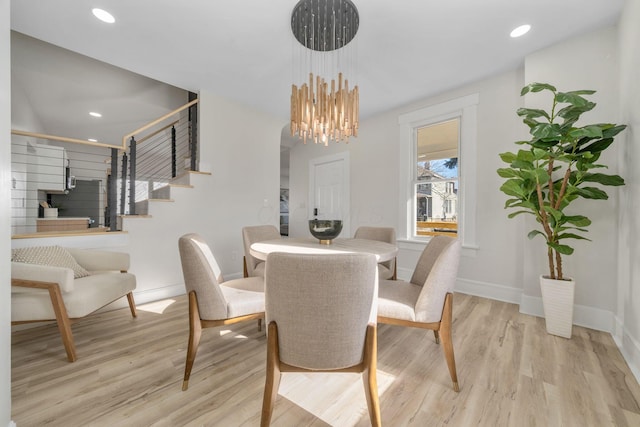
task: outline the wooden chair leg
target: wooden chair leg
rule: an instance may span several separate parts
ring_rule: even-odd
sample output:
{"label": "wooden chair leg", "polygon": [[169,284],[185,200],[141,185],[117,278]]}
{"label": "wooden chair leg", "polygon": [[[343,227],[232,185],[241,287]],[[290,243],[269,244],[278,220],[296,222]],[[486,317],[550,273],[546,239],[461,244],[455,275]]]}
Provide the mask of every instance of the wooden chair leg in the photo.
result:
{"label": "wooden chair leg", "polygon": [[248,273],[246,259],[246,257],[243,257],[243,272],[244,278],[247,278],[249,276]]}
{"label": "wooden chair leg", "polygon": [[202,332],[202,327],[197,304],[197,300],[195,292],[189,292],[189,324],[190,328],[189,333],[189,338],[182,389],[185,392],[188,388],[188,384],[190,375],[197,351]]}
{"label": "wooden chair leg", "polygon": [[128,302],[132,316],[132,317],[136,318],[137,316],[136,307],[133,295],[132,291],[131,293],[130,291],[127,295]]}
{"label": "wooden chair leg", "polygon": [[261,427],[266,427],[270,425],[272,415],[275,402],[278,392],[281,376],[279,357],[278,337],[277,332],[277,326],[275,322],[271,322],[268,326],[267,361],[266,377],[261,416]]}
{"label": "wooden chair leg", "polygon": [[455,363],[454,352],[452,340],[451,323],[452,325],[452,294],[448,293],[445,299],[443,314],[440,328],[444,354],[453,384],[454,391],[459,392],[459,388]]}
{"label": "wooden chair leg", "polygon": [[381,418],[378,392],[377,379],[377,327],[374,325],[368,325],[365,340],[365,350],[364,361],[365,369],[362,374],[366,399],[371,423],[373,427],[381,427]]}
{"label": "wooden chair leg", "polygon": [[262,329],[262,319],[260,319],[262,318],[258,319],[258,331],[261,331]]}
{"label": "wooden chair leg", "polygon": [[71,328],[71,323],[66,310],[60,289],[58,284],[54,283],[47,287],[49,292],[54,311],[56,317],[57,323],[69,362],[73,362],[77,360],[76,351]]}
{"label": "wooden chair leg", "polygon": [[435,342],[436,344],[440,344],[440,340],[439,331],[435,330],[432,332],[434,332]]}

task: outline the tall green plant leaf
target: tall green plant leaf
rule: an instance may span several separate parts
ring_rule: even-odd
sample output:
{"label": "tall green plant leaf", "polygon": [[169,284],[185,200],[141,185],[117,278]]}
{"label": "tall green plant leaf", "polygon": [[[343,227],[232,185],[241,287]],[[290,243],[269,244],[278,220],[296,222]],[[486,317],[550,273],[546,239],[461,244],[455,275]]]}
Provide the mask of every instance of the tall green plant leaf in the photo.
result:
{"label": "tall green plant leaf", "polygon": [[620,186],[625,184],[624,179],[618,175],[609,175],[601,173],[587,173],[582,176],[582,182],[595,182],[603,185],[612,186]]}
{"label": "tall green plant leaf", "polygon": [[557,235],[557,239],[559,240],[571,238],[571,239],[586,240],[590,241],[591,240],[587,238],[573,233],[565,233]]}
{"label": "tall green plant leaf", "polygon": [[558,252],[563,255],[571,255],[574,251],[574,249],[567,245],[564,245],[551,242],[547,242],[548,245]]}
{"label": "tall green plant leaf", "polygon": [[587,99],[575,92],[558,92],[556,95],[556,101],[559,103],[568,103],[574,106],[582,108],[587,108],[586,112],[594,108],[596,104],[587,100]]}
{"label": "tall green plant leaf", "polygon": [[556,92],[556,88],[553,86],[549,84],[545,83],[532,83],[522,88],[520,95],[522,96],[530,92],[539,92],[543,90],[549,90],[553,92]]}
{"label": "tall green plant leaf", "polygon": [[584,152],[598,153],[606,149],[613,143],[614,139],[612,138],[604,138],[585,146],[578,151],[579,154],[586,153]]}
{"label": "tall green plant leaf", "polygon": [[606,192],[598,188],[592,187],[583,187],[575,190],[575,192],[581,196],[581,197],[589,199],[606,200],[609,198]]}
{"label": "tall green plant leaf", "polygon": [[563,219],[565,223],[570,223],[578,227],[586,227],[590,225],[591,225],[591,221],[588,217],[580,215],[567,216],[565,215]]}

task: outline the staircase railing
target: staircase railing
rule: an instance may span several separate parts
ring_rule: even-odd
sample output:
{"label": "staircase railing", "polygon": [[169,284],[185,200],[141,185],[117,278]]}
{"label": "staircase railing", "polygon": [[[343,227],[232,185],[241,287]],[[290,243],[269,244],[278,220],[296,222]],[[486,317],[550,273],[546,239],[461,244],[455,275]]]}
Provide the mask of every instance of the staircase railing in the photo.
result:
{"label": "staircase railing", "polygon": [[151,198],[153,190],[164,186],[185,171],[196,171],[198,163],[197,123],[196,119],[198,99],[194,100],[123,136],[123,147],[129,148],[121,152],[112,148],[111,161],[111,171],[108,194],[109,200],[109,223],[112,230],[116,230],[118,226],[116,220],[118,215],[137,215],[136,202]]}

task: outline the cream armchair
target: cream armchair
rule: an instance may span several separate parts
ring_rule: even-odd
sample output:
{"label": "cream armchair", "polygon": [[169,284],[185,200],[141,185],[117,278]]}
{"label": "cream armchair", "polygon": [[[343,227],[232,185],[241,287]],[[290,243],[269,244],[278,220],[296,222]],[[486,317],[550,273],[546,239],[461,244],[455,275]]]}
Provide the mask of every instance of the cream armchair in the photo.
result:
{"label": "cream armchair", "polygon": [[132,292],[136,287],[136,279],[134,275],[126,272],[129,268],[129,254],[99,250],[69,249],[53,246],[47,247],[16,249],[12,250],[11,277],[12,291],[11,295],[12,325],[45,321],[56,321],[61,334],[68,360],[72,362],[77,359],[71,324],[75,321],[90,314],[116,300],[126,295],[133,318],[137,316]]}

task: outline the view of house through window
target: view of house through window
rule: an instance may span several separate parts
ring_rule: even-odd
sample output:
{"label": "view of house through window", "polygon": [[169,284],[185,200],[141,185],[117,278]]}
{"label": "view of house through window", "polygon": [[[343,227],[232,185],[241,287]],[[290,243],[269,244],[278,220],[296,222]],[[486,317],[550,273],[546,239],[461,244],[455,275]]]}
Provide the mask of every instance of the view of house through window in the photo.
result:
{"label": "view of house through window", "polygon": [[417,129],[417,140],[415,157],[417,166],[414,184],[415,204],[415,236],[428,236],[442,234],[452,236],[457,236],[458,210],[458,168],[459,156],[458,152],[460,119],[458,118],[425,126]]}

